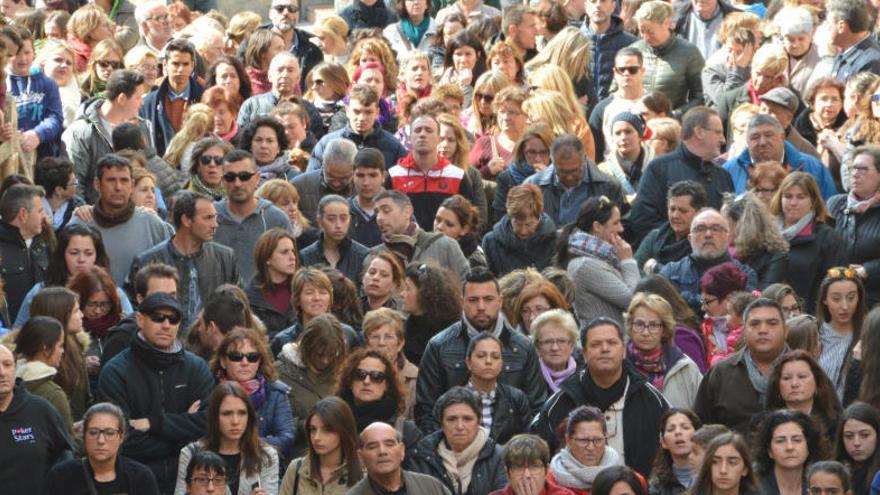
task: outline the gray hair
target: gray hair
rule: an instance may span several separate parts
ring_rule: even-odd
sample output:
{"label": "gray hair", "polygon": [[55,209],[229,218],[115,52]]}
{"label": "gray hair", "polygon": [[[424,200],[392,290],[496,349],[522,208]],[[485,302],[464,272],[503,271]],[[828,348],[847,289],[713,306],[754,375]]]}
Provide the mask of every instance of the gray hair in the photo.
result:
{"label": "gray hair", "polygon": [[29,212],[33,207],[33,197],[44,197],[45,193],[43,187],[26,184],[16,184],[5,191],[2,197],[0,197],[0,216],[7,223],[15,221],[15,220],[22,208]]}
{"label": "gray hair", "polygon": [[274,56],[270,62],[269,71],[271,72],[277,65],[277,64],[286,59],[292,59],[297,65],[301,71],[301,67],[299,61],[296,55],[286,50],[283,50]]}
{"label": "gray hair", "polygon": [[537,347],[540,334],[542,329],[548,325],[555,324],[565,331],[570,337],[573,345],[577,345],[579,336],[577,324],[572,316],[569,312],[562,309],[551,309],[541,314],[532,321],[530,328],[531,339],[534,345]]}
{"label": "gray hair", "polygon": [[324,168],[332,165],[339,166],[346,165],[353,170],[354,157],[357,153],[357,147],[352,141],[342,138],[336,138],[329,142],[323,153],[322,164]]}
{"label": "gray hair", "polygon": [[567,157],[572,155],[583,156],[584,152],[584,145],[580,138],[572,134],[564,134],[557,137],[551,145],[551,159],[555,160],[558,155]]}
{"label": "gray hair", "polygon": [[869,21],[867,9],[865,3],[857,0],[830,0],[826,5],[826,9],[828,17],[833,17],[834,20],[841,20],[846,22],[851,32],[858,33],[869,30]]}
{"label": "gray hair", "polygon": [[317,208],[317,217],[319,218],[323,217],[324,212],[327,206],[334,203],[338,203],[343,204],[348,208],[349,204],[347,200],[341,196],[334,194],[329,194],[322,197],[319,202]]}
{"label": "gray hair", "polygon": [[753,130],[758,127],[768,125],[773,127],[778,133],[783,134],[786,132],[780,122],[773,116],[768,114],[756,114],[749,122],[747,127],[746,136],[750,135]]}
{"label": "gray hair", "polygon": [[153,9],[157,7],[166,5],[164,1],[158,0],[152,0],[139,4],[135,9],[134,15],[136,20],[138,24],[145,22],[149,16],[149,12]]}

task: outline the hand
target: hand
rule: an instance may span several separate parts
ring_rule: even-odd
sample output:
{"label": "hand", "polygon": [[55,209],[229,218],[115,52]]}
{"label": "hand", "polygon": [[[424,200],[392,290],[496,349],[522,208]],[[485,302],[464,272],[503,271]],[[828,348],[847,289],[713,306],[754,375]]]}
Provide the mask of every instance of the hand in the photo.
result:
{"label": "hand", "polygon": [[129,420],[129,425],[134,429],[138,431],[144,432],[148,432],[150,429],[150,422],[148,418],[142,418],[140,419],[133,419]]}
{"label": "hand", "polygon": [[615,235],[612,243],[616,249],[618,257],[621,261],[627,260],[633,258],[633,253],[632,248],[629,243],[622,239],[619,235]]}
{"label": "hand", "polygon": [[756,49],[754,45],[746,43],[741,50],[734,51],[729,49],[726,62],[726,66],[730,69],[735,67],[741,69],[749,66],[750,65]]}
{"label": "hand", "polygon": [[187,412],[191,414],[198,412],[201,402],[200,400],[196,400],[188,409]]}
{"label": "hand", "polygon": [[460,71],[457,76],[459,84],[462,86],[469,86],[473,78],[473,72],[469,69],[465,69]]}
{"label": "hand", "polygon": [[536,491],[531,480],[524,477],[520,477],[520,478],[510,485],[515,495],[538,495],[540,491]]}
{"label": "hand", "polygon": [[840,142],[837,136],[835,131],[831,129],[822,129],[817,136],[817,143],[824,147],[829,147],[829,145],[834,144]]}
{"label": "hand", "polygon": [[73,424],[73,429],[75,434],[82,434],[83,431],[84,421],[81,420],[74,423]]}
{"label": "hand", "polygon": [[20,136],[20,141],[21,147],[24,152],[29,152],[33,151],[38,147],[40,143],[40,139],[36,132],[32,130],[23,132]]}
{"label": "hand", "polygon": [[852,355],[854,359],[860,361],[862,358],[862,342],[860,339],[853,348]]}
{"label": "hand", "polygon": [[94,218],[93,213],[94,205],[81,205],[74,210],[74,215],[78,217],[81,220],[86,223],[91,223]]}
{"label": "hand", "polygon": [[98,356],[90,355],[86,356],[85,363],[86,361],[87,370],[90,375],[97,375],[100,370],[101,364],[100,358]]}
{"label": "hand", "polygon": [[487,165],[490,171],[493,176],[497,175],[501,172],[507,168],[507,162],[503,158],[499,157],[495,157],[489,161]]}
{"label": "hand", "polygon": [[647,274],[654,273],[657,265],[657,260],[653,258],[647,260],[644,265],[643,267],[643,271]]}
{"label": "hand", "polygon": [[867,272],[863,265],[859,264],[850,264],[849,267],[854,270],[855,270],[857,274],[861,279],[865,280],[869,277],[868,276]]}

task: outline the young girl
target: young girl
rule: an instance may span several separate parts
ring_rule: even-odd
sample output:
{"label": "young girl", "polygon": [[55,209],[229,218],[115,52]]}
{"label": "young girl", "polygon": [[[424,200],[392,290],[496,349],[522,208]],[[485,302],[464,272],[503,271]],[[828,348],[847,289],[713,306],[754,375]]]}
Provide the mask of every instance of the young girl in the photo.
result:
{"label": "young girl", "polygon": [[821,349],[818,362],[834,385],[839,398],[842,398],[847,374],[852,358],[853,348],[859,339],[863,321],[867,311],[866,294],[861,279],[853,268],[831,268],[820,285],[816,316],[821,323],[819,334]]}
{"label": "young girl", "polygon": [[877,448],[877,438],[880,431],[880,413],[874,407],[862,402],[856,402],[845,409],[841,417],[840,427],[838,431],[836,447],[836,459],[848,467],[852,477],[853,493],[857,495],[866,495],[875,475],[880,469],[880,452]]}
{"label": "young girl", "polygon": [[751,459],[746,442],[738,433],[728,433],[718,437],[709,444],[696,482],[690,494],[699,495],[711,495],[758,494],[751,468]]}
{"label": "young girl", "polygon": [[685,492],[693,483],[696,473],[692,468],[690,460],[692,448],[692,439],[696,430],[702,425],[699,417],[691,410],[674,408],[667,411],[661,419],[660,447],[655,458],[650,485],[650,493],[660,493],[668,495],[676,495]]}

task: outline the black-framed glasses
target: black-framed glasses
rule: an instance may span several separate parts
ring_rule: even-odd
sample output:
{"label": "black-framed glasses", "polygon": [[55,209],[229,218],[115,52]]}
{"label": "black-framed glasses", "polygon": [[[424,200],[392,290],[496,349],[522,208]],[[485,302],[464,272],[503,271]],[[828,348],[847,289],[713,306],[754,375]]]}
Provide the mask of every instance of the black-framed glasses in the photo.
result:
{"label": "black-framed glasses", "polygon": [[631,75],[636,75],[642,67],[638,66],[623,66],[621,67],[614,67],[615,72],[621,75],[628,73]]}
{"label": "black-framed glasses", "polygon": [[212,477],[204,477],[200,476],[191,478],[190,481],[196,485],[202,487],[206,487],[212,483],[216,486],[221,486],[225,485],[227,480],[226,476],[220,475],[216,475]]}
{"label": "black-framed glasses", "polygon": [[707,307],[711,304],[715,303],[720,299],[718,298],[711,298],[701,297],[699,301],[702,306],[706,306]]}
{"label": "black-framed glasses", "polygon": [[181,319],[179,315],[174,314],[154,313],[148,316],[150,320],[156,323],[161,323],[167,320],[172,325],[180,323]]}
{"label": "black-framed glasses", "polygon": [[199,163],[202,165],[208,166],[212,164],[212,163],[217,166],[221,165],[223,160],[223,156],[205,155],[201,155],[199,158]]}
{"label": "black-framed glasses", "polygon": [[102,68],[106,69],[107,68],[111,68],[115,70],[123,69],[123,65],[121,62],[115,61],[104,60],[100,60],[95,63]]}
{"label": "black-framed glasses", "polygon": [[385,380],[386,376],[386,372],[373,370],[372,371],[359,368],[352,372],[352,378],[358,381],[364,382],[368,378],[373,382],[380,382]]}
{"label": "black-framed glasses", "polygon": [[250,172],[242,171],[237,173],[233,172],[228,172],[223,175],[223,179],[227,182],[233,182],[237,179],[242,182],[246,182],[252,179],[256,174],[255,172]]}
{"label": "black-framed glasses", "polygon": [[606,442],[606,437],[596,437],[578,438],[572,437],[571,440],[576,445],[582,448],[585,448],[591,445],[598,447]]}
{"label": "black-framed glasses", "polygon": [[272,8],[274,11],[280,14],[285,12],[294,13],[298,12],[299,9],[298,6],[290,4],[280,4],[278,5],[273,5]]}
{"label": "black-framed glasses", "polygon": [[86,437],[93,440],[103,435],[106,440],[113,440],[117,438],[121,435],[122,431],[120,429],[112,428],[89,428],[85,430]]}
{"label": "black-framed glasses", "polygon": [[260,362],[262,357],[260,353],[256,352],[252,352],[244,353],[237,351],[233,351],[226,354],[226,358],[230,361],[235,362],[240,362],[246,359],[250,363],[256,363]]}

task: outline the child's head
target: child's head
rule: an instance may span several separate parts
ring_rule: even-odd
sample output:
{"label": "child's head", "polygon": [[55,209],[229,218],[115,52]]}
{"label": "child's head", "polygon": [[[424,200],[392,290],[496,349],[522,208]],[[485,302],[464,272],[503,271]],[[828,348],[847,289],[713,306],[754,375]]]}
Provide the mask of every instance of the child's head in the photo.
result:
{"label": "child's head", "polygon": [[786,324],[789,331],[786,341],[789,347],[793,350],[802,350],[810,354],[814,359],[818,360],[821,351],[819,337],[819,327],[818,320],[811,315],[798,315],[787,320]]}
{"label": "child's head", "polygon": [[710,442],[717,437],[730,431],[726,426],[718,424],[707,424],[699,428],[694,434],[691,439],[691,449],[690,460],[692,473],[698,473],[703,463],[705,451]]}
{"label": "child's head", "polygon": [[70,18],[70,14],[64,10],[57,10],[51,12],[46,19],[43,26],[46,37],[50,40],[56,40],[62,42],[66,42],[67,32],[67,24]]}
{"label": "child's head", "polygon": [[747,306],[758,297],[745,291],[737,291],[730,294],[727,299],[727,328],[729,329],[738,328],[743,326],[742,316]]}

